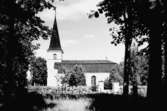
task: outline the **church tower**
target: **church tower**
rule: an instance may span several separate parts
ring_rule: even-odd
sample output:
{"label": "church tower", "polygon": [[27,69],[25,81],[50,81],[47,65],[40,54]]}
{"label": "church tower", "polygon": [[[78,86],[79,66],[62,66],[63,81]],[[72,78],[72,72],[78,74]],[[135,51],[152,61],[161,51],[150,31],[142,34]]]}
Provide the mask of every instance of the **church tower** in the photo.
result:
{"label": "church tower", "polygon": [[48,72],[47,70],[48,75],[47,82],[47,86],[51,86],[55,87],[59,84],[57,82],[59,78],[57,78],[58,76],[58,72],[54,65],[56,63],[60,63],[62,61],[63,55],[63,49],[62,51],[59,35],[58,29],[57,25],[56,14],[55,12],[55,18],[53,28],[51,37],[50,42],[49,49],[48,47],[47,54],[47,66]]}

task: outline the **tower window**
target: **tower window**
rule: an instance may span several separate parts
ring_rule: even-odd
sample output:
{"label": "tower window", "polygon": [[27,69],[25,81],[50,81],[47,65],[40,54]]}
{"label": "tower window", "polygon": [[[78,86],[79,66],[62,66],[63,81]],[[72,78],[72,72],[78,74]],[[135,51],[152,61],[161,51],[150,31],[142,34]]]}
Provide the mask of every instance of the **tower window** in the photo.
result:
{"label": "tower window", "polygon": [[57,59],[57,54],[53,54],[53,59]]}

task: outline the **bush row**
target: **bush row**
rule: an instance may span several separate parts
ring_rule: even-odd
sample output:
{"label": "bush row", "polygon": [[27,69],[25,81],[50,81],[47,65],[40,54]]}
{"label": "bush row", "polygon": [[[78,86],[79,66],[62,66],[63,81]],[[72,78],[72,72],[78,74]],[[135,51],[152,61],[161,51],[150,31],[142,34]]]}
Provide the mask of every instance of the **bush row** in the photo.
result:
{"label": "bush row", "polygon": [[[71,98],[75,98],[82,97],[89,94],[96,94],[99,92],[93,91],[92,90],[92,89],[85,86],[69,87],[60,87],[56,88],[43,86],[36,86],[34,87],[29,87],[29,91],[31,92],[34,91],[39,93],[43,95],[44,97],[49,98],[58,98],[62,97],[65,98],[63,97],[67,98],[67,97]],[[146,96],[146,91],[147,87],[143,86],[139,86],[141,87],[138,87],[138,91],[139,95],[144,96]],[[121,86],[120,88],[121,92],[123,90]],[[130,86],[130,95],[131,93],[131,89],[132,89]]]}
{"label": "bush row", "polygon": [[94,92],[89,88],[84,86],[70,87],[60,87],[56,88],[41,86],[36,86],[34,87],[29,87],[29,92],[37,92],[41,94],[45,97],[48,98],[52,98],[50,99],[55,98],[61,98],[59,97],[64,98],[65,96],[65,98],[69,97],[67,98],[75,98],[82,97],[87,94],[93,94],[98,92]]}

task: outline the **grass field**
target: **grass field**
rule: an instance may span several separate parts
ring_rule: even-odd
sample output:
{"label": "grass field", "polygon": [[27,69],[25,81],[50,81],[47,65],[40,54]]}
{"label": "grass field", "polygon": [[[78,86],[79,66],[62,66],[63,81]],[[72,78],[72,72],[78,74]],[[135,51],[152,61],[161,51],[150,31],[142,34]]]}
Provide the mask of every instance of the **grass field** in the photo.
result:
{"label": "grass field", "polygon": [[[53,99],[47,98],[45,99],[47,104],[50,104],[50,108],[49,106],[45,111],[110,111],[113,109],[117,109],[117,111],[128,110],[133,110],[132,106],[133,107],[139,107],[137,108],[143,110],[147,103],[146,98],[140,97],[133,97],[131,96],[127,98],[122,96],[123,95],[119,95],[103,94],[87,94],[85,95],[80,97],[72,95],[66,95],[66,97],[63,96],[63,97]],[[125,106],[127,107],[122,107]]]}
{"label": "grass field", "polygon": [[63,99],[48,100],[45,101],[49,104],[50,104],[50,103],[55,105],[51,108],[51,107],[46,109],[46,111],[89,111],[89,107],[91,103],[91,99],[85,98],[73,99],[65,98],[61,98]]}
{"label": "grass field", "polygon": [[[0,110],[5,111],[111,111],[112,109],[116,109],[116,111],[128,110],[133,110],[132,106],[142,110],[147,106],[147,99],[143,97],[140,96],[136,97],[131,96],[127,97],[125,97],[121,95],[117,95],[102,93],[69,93],[65,94],[57,93],[57,91],[53,90],[52,90],[49,88],[43,89],[45,88],[36,88],[38,89],[34,89],[24,94],[20,93],[18,93],[15,99],[11,101],[8,101],[5,106],[1,109]],[[127,107],[122,107],[125,106]]]}

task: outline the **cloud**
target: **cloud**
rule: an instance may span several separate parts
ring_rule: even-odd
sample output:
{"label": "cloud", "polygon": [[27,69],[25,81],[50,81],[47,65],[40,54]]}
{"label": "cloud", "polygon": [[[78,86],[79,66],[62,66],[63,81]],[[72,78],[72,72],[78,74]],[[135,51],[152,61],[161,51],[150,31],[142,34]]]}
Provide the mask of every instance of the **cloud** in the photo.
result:
{"label": "cloud", "polygon": [[67,47],[78,44],[80,42],[76,40],[64,40],[62,43],[63,48],[64,47]]}
{"label": "cloud", "polygon": [[82,16],[87,16],[86,14],[90,12],[90,10],[96,9],[97,8],[96,5],[101,1],[103,0],[78,0],[78,2],[74,1],[76,2],[72,2],[67,5],[63,6],[62,4],[62,6],[58,6],[57,11],[57,18],[61,20],[76,20],[82,18]]}
{"label": "cloud", "polygon": [[[90,11],[91,10],[98,8],[95,6],[101,1],[103,0],[67,0],[65,1],[60,4],[56,4],[57,7],[56,12],[56,17],[59,22],[62,21],[75,21],[80,20],[84,18],[88,18],[88,15],[87,15]],[[53,24],[55,17],[55,10],[51,9],[45,9],[44,11],[37,14],[41,19],[45,21],[45,25],[49,26],[50,28],[54,25]]]}
{"label": "cloud", "polygon": [[[76,21],[74,20],[79,20],[85,16],[86,17],[88,12],[89,14],[90,10],[92,10],[97,8],[96,5],[101,1],[103,0],[77,0],[79,1],[74,0],[73,2],[69,0],[65,1],[60,4],[56,4],[57,8],[56,11],[57,13],[56,18],[57,16],[57,20],[71,20]],[[48,9],[44,10],[45,11],[39,13],[38,16],[39,16],[45,21],[48,26],[51,26],[52,22],[53,23],[55,16],[55,11],[50,9],[50,10]]]}

